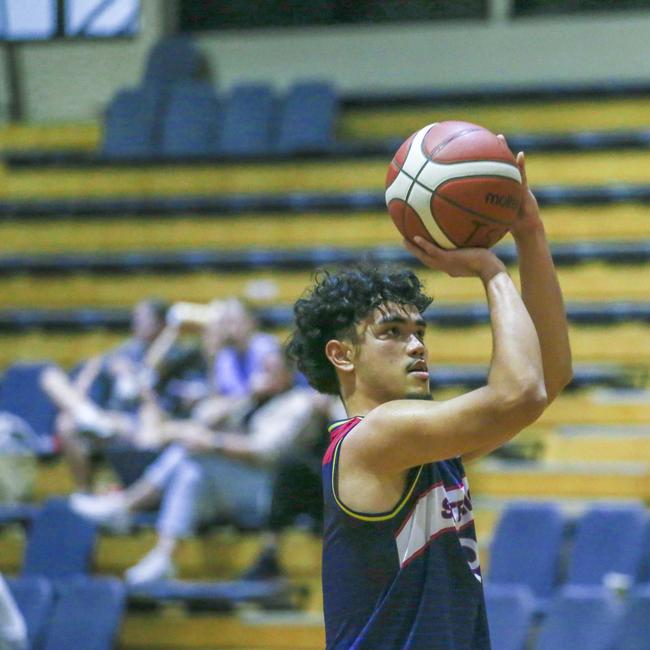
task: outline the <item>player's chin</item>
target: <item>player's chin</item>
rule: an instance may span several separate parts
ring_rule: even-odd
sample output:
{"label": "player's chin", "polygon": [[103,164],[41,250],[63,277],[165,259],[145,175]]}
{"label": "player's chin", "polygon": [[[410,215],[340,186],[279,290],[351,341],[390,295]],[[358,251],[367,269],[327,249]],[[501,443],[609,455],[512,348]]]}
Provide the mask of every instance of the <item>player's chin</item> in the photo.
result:
{"label": "player's chin", "polygon": [[418,392],[414,391],[410,391],[405,395],[405,399],[421,400],[426,401],[432,401],[433,399],[432,394],[427,387],[427,390]]}

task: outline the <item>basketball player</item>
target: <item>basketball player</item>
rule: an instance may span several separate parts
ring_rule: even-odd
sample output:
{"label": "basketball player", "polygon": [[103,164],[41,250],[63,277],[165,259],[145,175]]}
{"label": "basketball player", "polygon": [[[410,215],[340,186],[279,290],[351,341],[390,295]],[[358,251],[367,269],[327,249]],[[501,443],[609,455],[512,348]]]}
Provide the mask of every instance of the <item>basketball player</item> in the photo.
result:
{"label": "basketball player", "polygon": [[523,153],[516,158],[526,187],[513,234],[518,248],[522,293],[521,297],[502,262],[485,248],[444,251],[421,239],[405,245],[423,264],[455,276],[472,276],[483,282],[489,307],[493,340],[492,358],[486,386],[441,403],[431,400],[423,312],[430,302],[412,271],[362,267],[319,276],[311,292],[295,304],[296,326],[288,349],[312,385],[323,393],[340,394],[349,418],[330,426],[331,441],[323,460],[325,515],[323,583],[327,647],[331,649],[488,650],[490,646],[470,494],[462,463],[497,448],[535,420],[571,378],[571,360],[563,302],[536,202],[526,183]]}

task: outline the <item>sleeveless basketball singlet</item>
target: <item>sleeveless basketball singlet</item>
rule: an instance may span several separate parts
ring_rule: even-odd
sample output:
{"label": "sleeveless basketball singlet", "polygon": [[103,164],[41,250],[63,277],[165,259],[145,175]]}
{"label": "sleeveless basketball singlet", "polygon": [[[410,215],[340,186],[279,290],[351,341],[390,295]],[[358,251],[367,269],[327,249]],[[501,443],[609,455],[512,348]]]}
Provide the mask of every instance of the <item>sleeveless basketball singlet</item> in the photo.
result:
{"label": "sleeveless basketball singlet", "polygon": [[424,465],[410,470],[404,495],[392,511],[379,514],[354,512],[339,500],[337,489],[337,463],[340,447],[345,437],[362,419],[353,418],[330,426],[331,441],[323,460],[325,519],[323,554],[323,586],[327,649],[335,650],[490,650],[490,644],[469,488],[461,460],[457,458]]}

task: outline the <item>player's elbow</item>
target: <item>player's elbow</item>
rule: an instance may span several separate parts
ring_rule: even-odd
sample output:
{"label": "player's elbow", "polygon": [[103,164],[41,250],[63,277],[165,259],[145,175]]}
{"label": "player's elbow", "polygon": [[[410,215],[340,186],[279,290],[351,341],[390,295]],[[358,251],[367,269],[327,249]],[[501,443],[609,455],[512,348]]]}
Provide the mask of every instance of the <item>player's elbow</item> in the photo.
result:
{"label": "player's elbow", "polygon": [[569,385],[573,378],[573,369],[570,360],[564,367],[560,368],[557,374],[552,381],[547,381],[546,385],[547,393],[547,400],[549,404]]}
{"label": "player's elbow", "polygon": [[548,404],[548,399],[544,381],[540,378],[531,377],[510,388],[507,393],[500,397],[500,413],[508,429],[521,430],[539,418]]}

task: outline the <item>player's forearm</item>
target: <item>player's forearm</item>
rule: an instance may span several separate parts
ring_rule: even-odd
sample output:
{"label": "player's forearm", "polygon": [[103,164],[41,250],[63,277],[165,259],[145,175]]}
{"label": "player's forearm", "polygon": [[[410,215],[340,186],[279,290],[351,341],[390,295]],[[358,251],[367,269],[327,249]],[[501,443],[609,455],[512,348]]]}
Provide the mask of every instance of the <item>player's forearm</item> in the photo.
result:
{"label": "player's forearm", "polygon": [[526,419],[529,410],[534,419],[546,402],[542,361],[539,340],[534,324],[513,282],[507,273],[500,273],[485,284],[489,304],[493,339],[493,351],[487,386],[498,394],[498,400],[506,407],[516,409],[521,405],[522,418]]}
{"label": "player's forearm", "polygon": [[546,389],[549,402],[553,400],[572,378],[571,353],[565,309],[561,289],[541,221],[537,227],[520,232],[515,237],[518,253],[522,298],[537,330],[542,356]]}

